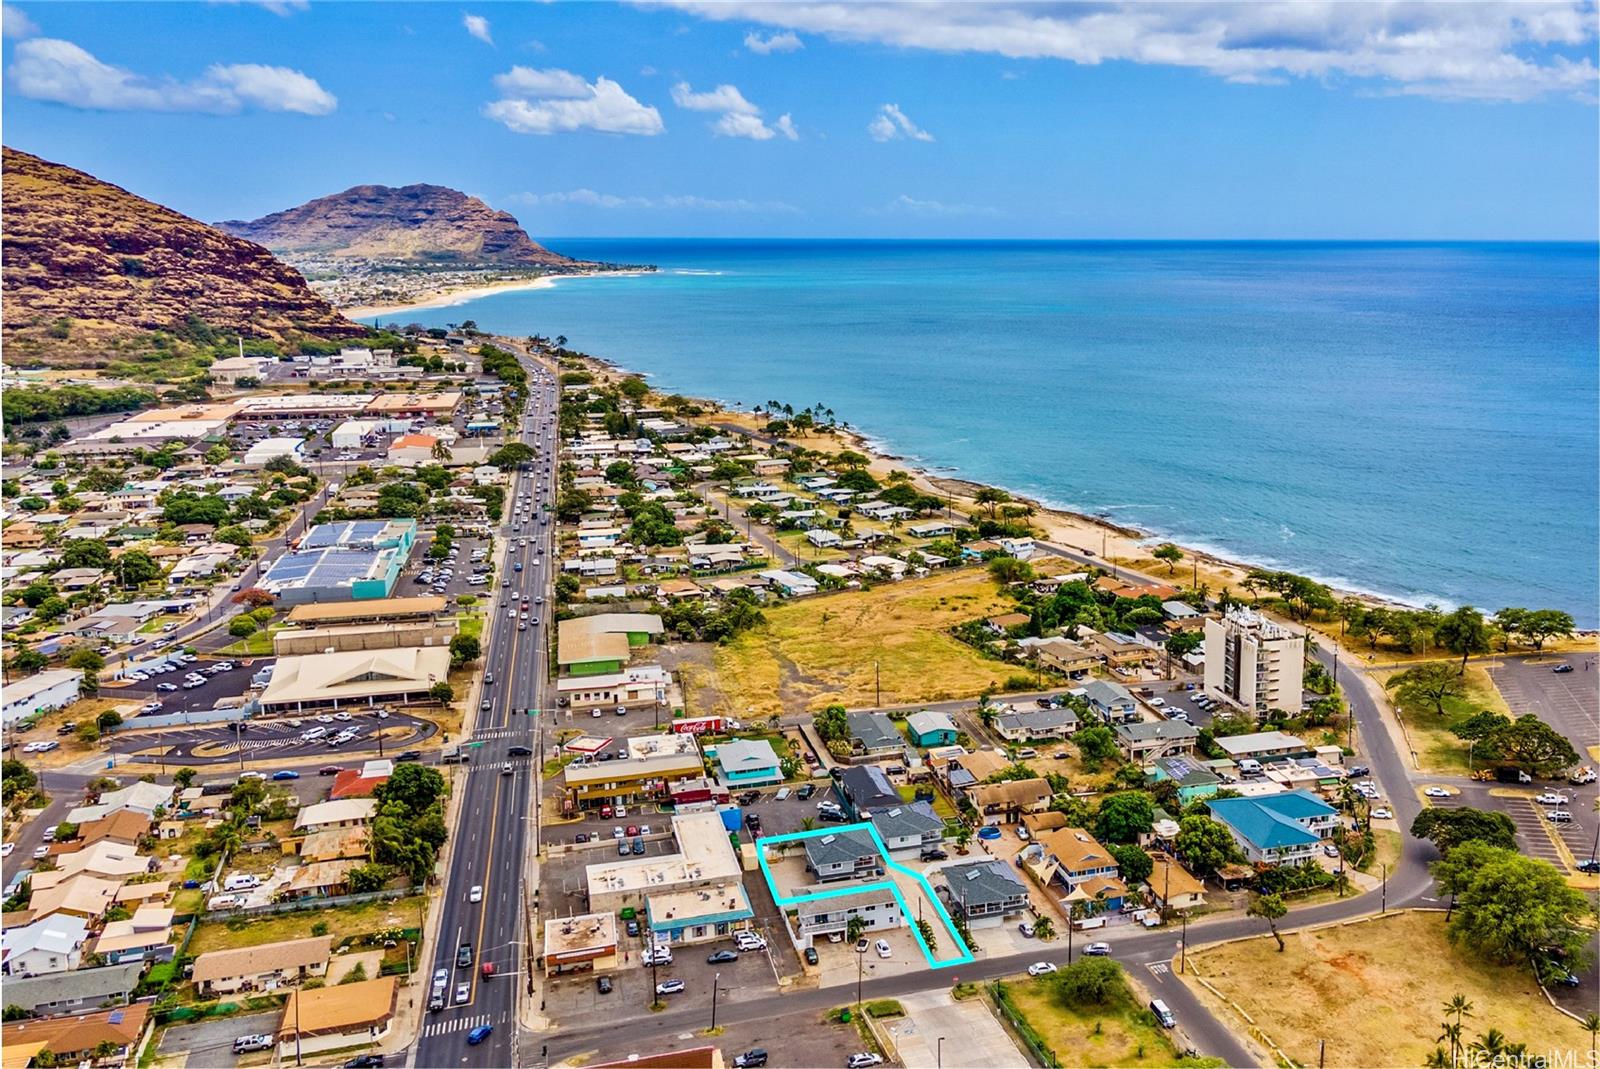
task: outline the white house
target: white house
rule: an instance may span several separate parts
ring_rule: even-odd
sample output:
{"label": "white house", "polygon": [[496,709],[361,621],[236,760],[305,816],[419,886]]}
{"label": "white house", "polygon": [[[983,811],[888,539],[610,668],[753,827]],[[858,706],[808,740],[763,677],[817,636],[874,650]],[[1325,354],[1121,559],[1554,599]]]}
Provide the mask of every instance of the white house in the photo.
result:
{"label": "white house", "polygon": [[82,948],[88,937],[87,921],[80,917],[59,912],[28,925],[6,930],[3,937],[4,958],[2,972],[7,976],[23,977],[65,972],[78,968],[81,961]]}
{"label": "white house", "polygon": [[776,587],[784,596],[797,597],[816,593],[819,587],[816,581],[809,576],[791,571],[775,570],[761,572],[759,576],[771,586]]}
{"label": "white house", "polygon": [[846,933],[850,920],[860,916],[867,932],[897,927],[904,923],[900,907],[891,891],[881,887],[854,893],[825,898],[809,899],[800,903],[797,909],[798,938],[808,947],[817,936]]}

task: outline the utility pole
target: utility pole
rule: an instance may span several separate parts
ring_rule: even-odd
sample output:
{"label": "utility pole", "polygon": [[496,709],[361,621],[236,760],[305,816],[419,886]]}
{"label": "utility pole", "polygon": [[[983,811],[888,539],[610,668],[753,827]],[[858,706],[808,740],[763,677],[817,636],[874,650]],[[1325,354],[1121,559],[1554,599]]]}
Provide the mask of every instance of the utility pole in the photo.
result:
{"label": "utility pole", "polygon": [[716,1026],[716,1016],[719,988],[720,990],[720,972],[714,973],[711,1006],[710,1031],[714,1034]]}
{"label": "utility pole", "polygon": [[1184,973],[1186,965],[1187,929],[1187,911],[1183,911],[1180,915],[1182,920],[1181,950],[1180,953],[1180,974]]}
{"label": "utility pole", "polygon": [[874,660],[875,686],[875,708],[881,708],[882,704],[881,697],[881,668],[879,660]]}
{"label": "utility pole", "polygon": [[1380,913],[1386,913],[1387,875],[1387,864],[1382,862],[1382,881],[1381,896]]}

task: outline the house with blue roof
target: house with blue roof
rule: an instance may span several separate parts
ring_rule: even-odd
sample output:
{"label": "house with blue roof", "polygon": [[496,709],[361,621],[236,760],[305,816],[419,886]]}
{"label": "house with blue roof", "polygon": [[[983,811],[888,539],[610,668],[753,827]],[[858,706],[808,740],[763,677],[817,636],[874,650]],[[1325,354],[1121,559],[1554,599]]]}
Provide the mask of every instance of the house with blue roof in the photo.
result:
{"label": "house with blue roof", "polygon": [[718,745],[715,756],[722,782],[730,788],[777,783],[783,780],[781,761],[769,741],[762,739],[737,739]]}
{"label": "house with blue roof", "polygon": [[1341,825],[1337,810],[1304,789],[1259,797],[1215,799],[1207,802],[1213,817],[1227,827],[1249,862],[1270,865],[1293,864],[1316,856],[1324,840],[1331,838]]}

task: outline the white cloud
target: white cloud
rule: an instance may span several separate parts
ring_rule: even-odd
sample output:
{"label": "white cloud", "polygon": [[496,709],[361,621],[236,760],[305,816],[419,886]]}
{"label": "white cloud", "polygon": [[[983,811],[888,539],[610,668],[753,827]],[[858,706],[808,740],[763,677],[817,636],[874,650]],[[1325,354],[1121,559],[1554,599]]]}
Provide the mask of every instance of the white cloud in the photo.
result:
{"label": "white cloud", "polygon": [[752,52],[763,55],[798,51],[804,48],[802,40],[792,31],[774,33],[764,38],[752,30],[744,36],[744,46]]}
{"label": "white cloud", "polygon": [[262,110],[326,116],[337,108],[337,99],[310,77],[293,69],[253,64],[215,64],[199,78],[185,83],[169,78],[154,80],[103,62],[73,42],[40,37],[17,44],[8,70],[13,86],[23,96],[92,110],[233,113],[252,107]]}
{"label": "white cloud", "polygon": [[296,12],[308,10],[310,5],[308,0],[207,0],[211,3],[230,5],[244,3],[250,3],[280,17],[288,17]]}
{"label": "white cloud", "polygon": [[913,198],[902,193],[881,209],[868,210],[868,214],[906,214],[924,218],[944,218],[982,216],[993,217],[1001,214],[999,210],[991,206],[941,202],[936,200]]}
{"label": "white cloud", "polygon": [[563,192],[513,194],[508,200],[533,206],[561,205],[603,209],[622,209],[743,213],[795,214],[801,210],[783,201],[755,201],[744,199],[719,199],[688,195],[666,195],[651,197],[634,195],[622,196],[598,192],[587,187]]}
{"label": "white cloud", "polygon": [[711,20],[747,22],[845,40],[952,53],[990,53],[1012,58],[1048,58],[1089,65],[1118,61],[1196,69],[1239,83],[1272,83],[1294,78],[1377,83],[1381,92],[1451,99],[1527,100],[1554,93],[1593,98],[1598,76],[1593,57],[1597,21],[1591,0],[1482,0],[1472,3],[1306,3],[1295,0],[1076,3],[999,0],[978,4],[949,0],[907,4],[869,0],[846,4],[821,0],[800,0],[779,4],[747,0],[659,0]]}
{"label": "white cloud", "polygon": [[882,142],[899,139],[908,139],[926,142],[935,141],[933,135],[920,128],[901,110],[897,104],[890,103],[882,106],[879,113],[867,127],[869,134],[874,140]]}
{"label": "white cloud", "polygon": [[613,80],[600,76],[592,83],[567,70],[515,67],[493,79],[503,97],[484,106],[484,115],[501,123],[514,132],[545,135],[587,129],[610,133],[652,136],[665,130],[658,109],[640,103]]}
{"label": "white cloud", "polygon": [[38,27],[25,12],[10,4],[2,4],[0,8],[0,15],[3,15],[3,26],[0,26],[0,33],[3,37],[17,39],[32,36],[38,32]]}
{"label": "white cloud", "polygon": [[674,103],[679,107],[688,110],[721,113],[720,118],[708,125],[717,136],[741,138],[762,141],[770,140],[780,135],[791,141],[799,139],[799,133],[790,115],[786,113],[770,127],[761,117],[761,109],[744,97],[738,88],[730,84],[722,84],[707,92],[695,92],[687,82],[679,82],[672,87],[671,93]]}
{"label": "white cloud", "polygon": [[470,14],[463,14],[462,23],[469,35],[489,45],[495,44],[491,34],[489,21],[486,17]]}

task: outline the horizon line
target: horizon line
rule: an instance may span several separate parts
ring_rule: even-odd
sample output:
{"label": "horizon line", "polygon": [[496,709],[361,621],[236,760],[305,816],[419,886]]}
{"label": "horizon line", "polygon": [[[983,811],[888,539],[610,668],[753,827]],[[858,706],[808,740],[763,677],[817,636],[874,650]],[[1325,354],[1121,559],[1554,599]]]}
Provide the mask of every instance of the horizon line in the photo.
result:
{"label": "horizon line", "polygon": [[1462,238],[1426,237],[1392,238],[1280,237],[1274,238],[1242,237],[1052,237],[962,236],[764,235],[732,234],[541,234],[528,236],[537,242],[647,240],[678,241],[942,243],[1074,244],[1221,245],[1287,245],[1304,244],[1393,246],[1416,245],[1559,245],[1600,247],[1600,234],[1592,238]]}

